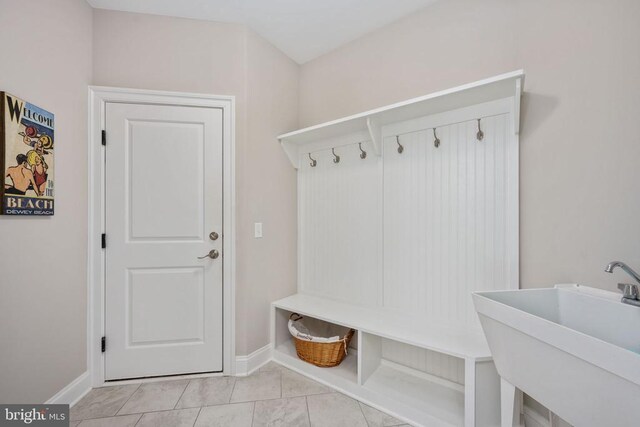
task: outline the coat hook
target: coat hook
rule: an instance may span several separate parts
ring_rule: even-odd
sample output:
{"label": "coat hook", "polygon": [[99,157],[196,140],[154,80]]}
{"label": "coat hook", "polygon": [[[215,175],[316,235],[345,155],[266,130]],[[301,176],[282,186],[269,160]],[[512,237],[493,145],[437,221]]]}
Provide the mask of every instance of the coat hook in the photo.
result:
{"label": "coat hook", "polygon": [[433,128],[434,144],[435,147],[438,148],[440,144],[441,141],[440,140],[437,136],[436,133],[436,128]]}
{"label": "coat hook", "polygon": [[484,133],[481,129],[481,119],[477,119],[478,131],[476,135],[478,141],[482,141],[484,137]]}
{"label": "coat hook", "polygon": [[332,148],[332,152],[334,157],[333,162],[335,163],[339,163],[340,161],[340,156],[336,155],[335,150],[335,148]]}
{"label": "coat hook", "polygon": [[311,157],[311,153],[308,153],[308,156],[311,161],[310,164],[311,167],[316,167],[317,165],[317,160],[316,160]]}
{"label": "coat hook", "polygon": [[359,143],[359,148],[361,152],[360,157],[361,159],[365,159],[367,157],[367,153],[362,148],[362,143]]}
{"label": "coat hook", "polygon": [[396,140],[398,147],[397,149],[398,153],[402,153],[404,151],[404,147],[400,144],[399,136],[397,134],[396,136]]}

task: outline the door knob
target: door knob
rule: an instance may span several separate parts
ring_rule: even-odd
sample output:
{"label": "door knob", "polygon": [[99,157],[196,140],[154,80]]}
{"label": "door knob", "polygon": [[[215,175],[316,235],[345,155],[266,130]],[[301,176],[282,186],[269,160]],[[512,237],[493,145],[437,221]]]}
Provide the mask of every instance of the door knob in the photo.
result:
{"label": "door knob", "polygon": [[215,241],[216,240],[219,238],[219,234],[218,233],[214,231],[209,234],[210,239]]}
{"label": "door knob", "polygon": [[219,251],[215,249],[213,249],[205,255],[197,258],[199,259],[203,259],[208,257],[212,259],[217,259],[219,256]]}

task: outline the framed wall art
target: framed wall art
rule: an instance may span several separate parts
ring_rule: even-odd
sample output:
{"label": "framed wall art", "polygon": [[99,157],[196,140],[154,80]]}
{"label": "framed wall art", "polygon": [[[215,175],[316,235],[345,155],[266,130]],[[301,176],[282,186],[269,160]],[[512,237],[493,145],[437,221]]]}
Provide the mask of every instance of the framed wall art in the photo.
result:
{"label": "framed wall art", "polygon": [[0,92],[0,167],[3,172],[0,181],[0,214],[11,215],[48,216],[54,214],[54,114],[24,100],[5,92]]}

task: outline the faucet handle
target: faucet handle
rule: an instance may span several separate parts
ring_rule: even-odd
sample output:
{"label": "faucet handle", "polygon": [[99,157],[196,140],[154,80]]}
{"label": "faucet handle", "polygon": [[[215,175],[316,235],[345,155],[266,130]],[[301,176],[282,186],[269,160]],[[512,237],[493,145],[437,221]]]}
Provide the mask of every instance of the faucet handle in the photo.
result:
{"label": "faucet handle", "polygon": [[618,285],[619,291],[620,289],[623,293],[623,298],[638,300],[639,298],[639,293],[638,286],[634,284],[629,284],[619,283]]}

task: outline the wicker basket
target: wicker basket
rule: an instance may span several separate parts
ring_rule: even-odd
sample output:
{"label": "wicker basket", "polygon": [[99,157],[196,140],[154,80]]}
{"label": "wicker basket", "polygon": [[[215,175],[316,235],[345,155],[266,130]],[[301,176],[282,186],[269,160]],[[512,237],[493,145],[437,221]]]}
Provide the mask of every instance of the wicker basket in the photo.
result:
{"label": "wicker basket", "polygon": [[[307,362],[320,367],[333,367],[339,365],[346,355],[347,349],[355,332],[355,329],[350,329],[344,337],[339,341],[328,343],[314,342],[300,339],[294,336],[293,337],[295,344],[298,357]],[[294,312],[289,319],[298,320],[303,318]],[[295,315],[297,318],[293,319]]]}

